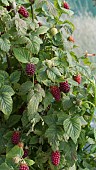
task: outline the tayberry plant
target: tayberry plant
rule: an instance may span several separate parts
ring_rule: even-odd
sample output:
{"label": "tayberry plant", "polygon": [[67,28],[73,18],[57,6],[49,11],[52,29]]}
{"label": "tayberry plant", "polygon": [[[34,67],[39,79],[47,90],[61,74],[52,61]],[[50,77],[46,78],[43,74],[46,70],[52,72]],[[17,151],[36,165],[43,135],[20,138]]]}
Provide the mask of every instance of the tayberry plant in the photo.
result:
{"label": "tayberry plant", "polygon": [[87,55],[79,57],[75,55],[74,49],[76,46],[73,34],[75,27],[69,18],[74,14],[70,6],[67,1],[57,0],[5,0],[0,0],[0,78],[0,170],[73,170],[96,170],[96,130],[91,127],[93,117],[95,121],[96,91],[95,79],[93,74],[92,65]]}

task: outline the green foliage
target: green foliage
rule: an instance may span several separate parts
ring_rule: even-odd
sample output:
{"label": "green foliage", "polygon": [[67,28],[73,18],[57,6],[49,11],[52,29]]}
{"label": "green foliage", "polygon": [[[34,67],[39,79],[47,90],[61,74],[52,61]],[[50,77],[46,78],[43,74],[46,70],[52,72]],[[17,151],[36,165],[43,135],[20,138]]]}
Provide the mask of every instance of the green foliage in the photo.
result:
{"label": "green foliage", "polygon": [[[27,0],[24,1],[20,0],[16,1],[16,5],[12,0],[0,1],[0,63],[0,139],[0,168],[3,170],[18,170],[21,162],[25,162],[32,170],[44,170],[46,169],[57,170],[88,169],[95,170],[96,158],[96,130],[90,126],[94,117],[96,120],[94,113],[96,105],[96,88],[94,75],[92,75],[91,64],[88,58],[82,57],[78,58],[74,52],[76,45],[68,40],[68,37],[73,34],[75,27],[69,20],[62,20],[63,15],[73,16],[73,11],[63,8],[62,0],[35,0],[33,5]],[[60,86],[60,83],[67,81],[70,86],[70,93],[64,93],[60,91],[61,98],[59,102],[57,102],[50,92],[50,86]],[[61,155],[60,164],[56,168],[51,162],[51,151],[59,150]],[[20,131],[20,142],[24,142],[24,148],[19,146],[20,143],[15,146],[12,142],[13,129]],[[28,76],[26,72],[26,64],[33,63],[36,68],[34,76]],[[23,5],[29,13],[29,17],[25,19],[22,15],[18,13],[19,6]],[[73,76],[79,74],[81,74],[82,80],[80,84],[73,80]],[[24,159],[24,149],[28,147],[29,152],[27,157]],[[52,28],[56,28],[56,34],[52,35],[51,30]],[[11,9],[8,11],[8,5],[11,5]],[[29,71],[32,71],[29,67]]]}

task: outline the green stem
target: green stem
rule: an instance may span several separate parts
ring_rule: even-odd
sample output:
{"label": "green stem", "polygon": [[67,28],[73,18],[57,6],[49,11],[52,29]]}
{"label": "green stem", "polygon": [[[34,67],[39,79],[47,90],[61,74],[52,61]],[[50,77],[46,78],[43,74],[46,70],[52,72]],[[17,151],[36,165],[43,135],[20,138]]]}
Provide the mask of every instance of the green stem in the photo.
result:
{"label": "green stem", "polygon": [[34,86],[34,74],[33,76],[33,88]]}
{"label": "green stem", "polygon": [[8,68],[7,69],[10,74],[11,71],[11,65],[10,60],[8,55],[6,55],[7,63]]}
{"label": "green stem", "polygon": [[34,15],[33,8],[32,4],[30,4],[31,6],[31,10],[32,18],[32,22],[34,22]]}

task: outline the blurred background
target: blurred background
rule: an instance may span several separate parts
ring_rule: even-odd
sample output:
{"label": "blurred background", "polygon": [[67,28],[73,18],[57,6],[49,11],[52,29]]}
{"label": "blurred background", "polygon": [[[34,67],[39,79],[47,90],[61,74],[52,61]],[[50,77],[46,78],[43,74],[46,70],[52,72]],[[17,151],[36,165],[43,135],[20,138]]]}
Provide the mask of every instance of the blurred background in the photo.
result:
{"label": "blurred background", "polygon": [[[74,12],[75,15],[70,20],[74,23],[75,27],[74,35],[76,45],[80,46],[76,49],[76,53],[80,56],[84,54],[87,49],[88,53],[96,53],[96,0],[67,0],[68,4],[69,2],[70,7]],[[94,57],[90,57],[91,61],[96,63],[96,56]]]}

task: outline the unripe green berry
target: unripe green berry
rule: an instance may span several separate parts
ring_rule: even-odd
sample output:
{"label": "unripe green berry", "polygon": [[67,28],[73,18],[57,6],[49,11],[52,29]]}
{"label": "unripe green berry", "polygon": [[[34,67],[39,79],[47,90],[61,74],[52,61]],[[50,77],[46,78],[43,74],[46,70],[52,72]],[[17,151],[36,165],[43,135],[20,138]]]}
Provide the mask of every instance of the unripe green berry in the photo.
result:
{"label": "unripe green berry", "polygon": [[54,27],[50,29],[52,30],[50,31],[52,36],[56,35],[58,32],[57,28]]}

